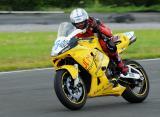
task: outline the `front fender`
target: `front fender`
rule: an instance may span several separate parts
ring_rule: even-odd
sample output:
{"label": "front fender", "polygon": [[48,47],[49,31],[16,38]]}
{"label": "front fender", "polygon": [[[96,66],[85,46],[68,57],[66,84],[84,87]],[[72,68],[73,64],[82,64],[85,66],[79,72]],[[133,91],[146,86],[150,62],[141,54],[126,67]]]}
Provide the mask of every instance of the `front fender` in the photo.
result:
{"label": "front fender", "polygon": [[76,79],[78,75],[78,69],[73,65],[64,65],[59,68],[55,70],[57,71],[58,70],[65,69],[69,72],[73,79]]}

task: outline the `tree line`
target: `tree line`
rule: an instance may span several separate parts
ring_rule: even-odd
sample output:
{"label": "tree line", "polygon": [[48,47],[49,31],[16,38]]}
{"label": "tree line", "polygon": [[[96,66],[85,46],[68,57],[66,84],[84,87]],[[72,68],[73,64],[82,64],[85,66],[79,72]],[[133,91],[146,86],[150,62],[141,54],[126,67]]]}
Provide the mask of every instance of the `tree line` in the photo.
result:
{"label": "tree line", "polygon": [[0,9],[3,10],[34,10],[38,10],[43,7],[55,7],[62,8],[79,7],[92,7],[94,5],[95,7],[98,3],[98,5],[107,6],[140,6],[146,6],[146,7],[159,4],[160,6],[160,0],[0,0]]}

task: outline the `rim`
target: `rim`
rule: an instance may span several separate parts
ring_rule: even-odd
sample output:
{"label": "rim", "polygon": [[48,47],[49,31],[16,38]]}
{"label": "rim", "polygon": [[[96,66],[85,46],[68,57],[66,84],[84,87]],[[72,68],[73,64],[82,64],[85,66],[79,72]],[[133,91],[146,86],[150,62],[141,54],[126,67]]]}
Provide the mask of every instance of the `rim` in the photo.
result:
{"label": "rim", "polygon": [[85,95],[86,92],[85,91],[83,83],[80,77],[79,76],[79,81],[77,85],[75,87],[74,84],[74,78],[73,80],[69,73],[65,72],[62,77],[62,88],[64,93],[69,100],[73,103],[79,104],[79,103],[83,102]]}
{"label": "rim", "polygon": [[133,93],[140,96],[145,94],[147,90],[148,86],[147,78],[145,77],[147,77],[144,72],[143,69],[139,68],[139,66],[135,64],[130,64],[131,66],[135,68],[140,72],[141,72],[142,76],[140,76],[144,79],[142,80],[137,80],[139,81],[135,80],[134,83],[137,84],[133,86],[132,84],[130,87]]}

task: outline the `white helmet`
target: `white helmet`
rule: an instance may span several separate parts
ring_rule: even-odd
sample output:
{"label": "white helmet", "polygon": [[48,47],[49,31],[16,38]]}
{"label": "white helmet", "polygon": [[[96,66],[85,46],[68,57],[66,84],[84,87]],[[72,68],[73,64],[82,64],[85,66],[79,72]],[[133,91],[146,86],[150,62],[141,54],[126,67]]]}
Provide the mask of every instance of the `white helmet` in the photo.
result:
{"label": "white helmet", "polygon": [[85,29],[87,27],[88,23],[88,21],[87,21],[89,18],[88,14],[85,10],[81,8],[76,8],[78,9],[75,9],[71,12],[70,17],[70,19],[72,23],[76,28],[81,29]]}

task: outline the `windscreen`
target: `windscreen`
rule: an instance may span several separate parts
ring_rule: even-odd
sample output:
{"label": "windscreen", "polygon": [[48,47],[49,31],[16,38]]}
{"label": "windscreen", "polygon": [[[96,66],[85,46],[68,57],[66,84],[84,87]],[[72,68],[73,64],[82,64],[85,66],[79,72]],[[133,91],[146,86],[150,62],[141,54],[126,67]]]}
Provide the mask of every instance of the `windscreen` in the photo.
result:
{"label": "windscreen", "polygon": [[[75,36],[80,33],[84,33],[86,30],[76,29],[71,23],[67,22],[64,22],[60,24],[58,31],[57,39],[55,41],[54,45],[52,49],[51,55],[54,56],[56,55],[64,49],[66,50],[65,48],[67,47],[70,42],[72,42],[76,41],[75,42],[77,41],[75,40],[74,37]],[[66,49],[69,49],[73,47],[71,46],[69,46],[71,47]],[[73,41],[70,40],[73,39],[74,39]]]}
{"label": "windscreen", "polygon": [[64,22],[62,23],[61,23],[58,30],[58,34],[57,37],[66,37],[70,34],[75,30],[77,29],[70,23],[68,22]]}

